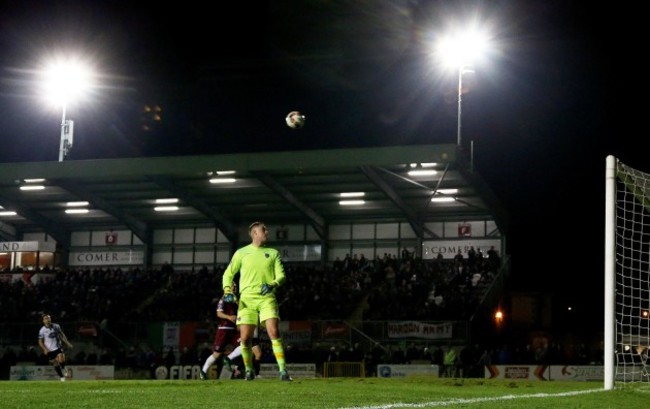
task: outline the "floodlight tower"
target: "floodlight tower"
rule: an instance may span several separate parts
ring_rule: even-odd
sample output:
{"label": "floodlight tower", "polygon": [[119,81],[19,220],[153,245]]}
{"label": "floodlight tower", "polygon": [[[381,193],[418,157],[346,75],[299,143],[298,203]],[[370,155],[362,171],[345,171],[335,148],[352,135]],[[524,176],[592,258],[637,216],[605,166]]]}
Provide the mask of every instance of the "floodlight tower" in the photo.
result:
{"label": "floodlight tower", "polygon": [[485,35],[476,30],[469,30],[464,33],[457,33],[446,37],[437,44],[438,51],[440,56],[445,63],[458,71],[458,88],[457,101],[458,105],[457,114],[457,144],[460,148],[462,141],[462,108],[463,78],[464,74],[470,73],[474,72],[473,67],[474,61],[482,56],[487,49],[488,44]]}
{"label": "floodlight tower", "polygon": [[59,162],[62,162],[67,155],[73,144],[73,130],[74,122],[71,120],[66,120],[66,112],[67,104],[63,102],[62,109],[61,132],[59,154]]}
{"label": "floodlight tower", "polygon": [[45,85],[47,92],[49,98],[62,107],[62,118],[60,128],[60,137],[59,162],[62,162],[69,152],[73,144],[73,138],[74,124],[72,120],[66,119],[67,108],[69,103],[78,100],[90,87],[90,80],[91,76],[90,71],[86,65],[74,60],[67,59],[57,61],[49,65],[45,72]]}

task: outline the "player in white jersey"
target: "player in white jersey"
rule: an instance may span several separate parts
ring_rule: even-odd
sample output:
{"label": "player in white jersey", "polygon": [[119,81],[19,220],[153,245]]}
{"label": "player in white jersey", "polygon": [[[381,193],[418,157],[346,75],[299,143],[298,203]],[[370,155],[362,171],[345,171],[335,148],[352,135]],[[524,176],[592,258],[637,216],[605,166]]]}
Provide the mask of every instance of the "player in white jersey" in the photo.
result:
{"label": "player in white jersey", "polygon": [[45,354],[59,376],[61,381],[65,381],[67,374],[67,370],[65,367],[65,356],[63,348],[63,343],[69,348],[73,348],[73,345],[71,344],[62,330],[59,324],[53,323],[50,314],[43,314],[42,319],[43,325],[39,331],[38,339],[38,343],[44,354]]}

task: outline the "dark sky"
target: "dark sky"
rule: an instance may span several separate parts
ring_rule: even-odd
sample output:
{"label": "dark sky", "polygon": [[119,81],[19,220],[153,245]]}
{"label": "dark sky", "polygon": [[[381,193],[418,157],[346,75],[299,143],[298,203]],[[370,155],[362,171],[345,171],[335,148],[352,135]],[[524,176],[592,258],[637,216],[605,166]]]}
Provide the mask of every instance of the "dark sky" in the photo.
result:
{"label": "dark sky", "polygon": [[[512,229],[508,244],[522,289],[548,287],[582,301],[602,303],[605,157],[613,153],[630,166],[645,166],[638,112],[627,90],[641,87],[640,63],[629,60],[614,72],[618,59],[627,56],[618,41],[637,38],[628,25],[636,13],[572,1],[314,1],[283,0],[251,2],[3,1],[0,7],[0,131],[3,144],[1,162],[56,160],[58,153],[60,111],[46,109],[34,88],[35,73],[43,57],[75,49],[94,63],[101,76],[101,86],[87,102],[69,107],[69,117],[75,120],[74,159],[374,146],[456,142],[456,76],[435,64],[427,46],[448,28],[473,18],[490,29],[495,49],[467,80],[469,88],[463,104],[463,138],[467,150],[473,141],[476,171],[488,182],[511,215]],[[153,139],[143,140],[129,124],[133,110],[150,101],[162,101],[167,126]],[[284,126],[284,115],[295,108],[307,115],[306,128],[295,132]]]}

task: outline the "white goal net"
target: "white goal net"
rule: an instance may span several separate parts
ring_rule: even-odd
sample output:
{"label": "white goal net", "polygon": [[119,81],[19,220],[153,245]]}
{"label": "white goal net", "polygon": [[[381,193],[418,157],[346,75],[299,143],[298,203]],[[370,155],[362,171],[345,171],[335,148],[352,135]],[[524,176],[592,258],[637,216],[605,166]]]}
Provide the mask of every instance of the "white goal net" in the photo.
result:
{"label": "white goal net", "polygon": [[605,389],[611,389],[615,382],[650,382],[648,371],[648,349],[650,345],[650,175],[630,167],[610,155],[607,159],[607,191],[605,269],[606,278],[605,283],[605,352],[613,356],[613,362],[608,363],[607,355],[605,359]]}

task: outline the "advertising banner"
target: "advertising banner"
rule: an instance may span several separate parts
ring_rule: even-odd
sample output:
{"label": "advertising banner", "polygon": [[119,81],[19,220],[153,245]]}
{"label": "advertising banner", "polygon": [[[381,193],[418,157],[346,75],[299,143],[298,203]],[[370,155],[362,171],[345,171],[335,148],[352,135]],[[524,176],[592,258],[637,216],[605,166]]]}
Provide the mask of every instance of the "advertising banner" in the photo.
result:
{"label": "advertising banner", "polygon": [[548,366],[544,365],[485,365],[485,377],[489,379],[515,379],[538,380],[549,380],[549,373]]}
{"label": "advertising banner", "polygon": [[68,263],[71,266],[99,266],[122,265],[142,265],[144,259],[142,251],[137,251],[128,250],[124,251],[97,251],[75,252],[70,252]]}
{"label": "advertising banner", "polygon": [[56,243],[52,242],[30,241],[14,241],[12,242],[0,242],[0,251],[5,252],[35,252],[37,251],[52,252],[56,251]]}
{"label": "advertising banner", "polygon": [[[67,365],[68,375],[66,379],[71,381],[86,380],[113,380],[115,377],[114,365]],[[26,365],[10,366],[10,380],[31,380],[44,381],[48,380],[59,381],[60,378],[51,365],[46,366]]]}
{"label": "advertising banner", "polygon": [[377,365],[377,376],[384,378],[405,377],[415,375],[429,375],[438,377],[439,373],[439,365],[419,365],[415,364],[409,365],[390,365]]}
{"label": "advertising banner", "polygon": [[485,256],[487,252],[493,245],[495,249],[501,249],[501,243],[499,239],[466,239],[459,240],[431,240],[423,241],[422,246],[422,259],[435,259],[440,253],[444,259],[453,259],[459,252],[465,256],[471,247],[478,251],[480,249]]}
{"label": "advertising banner", "polygon": [[388,322],[388,336],[391,338],[413,338],[436,339],[448,339],[452,338],[452,331],[453,325],[450,323],[434,324],[430,324],[413,321],[406,321],[402,322]]}
{"label": "advertising banner", "polygon": [[550,366],[550,372],[549,379],[554,380],[565,380],[588,381],[604,381],[604,366],[590,366],[592,365],[574,366],[570,365],[568,366]]}
{"label": "advertising banner", "polygon": [[287,262],[310,261],[317,262],[321,260],[321,245],[318,244],[314,245],[284,245],[276,247],[280,252],[283,261]]}
{"label": "advertising banner", "polygon": [[[174,365],[168,368],[164,366],[157,367],[155,371],[155,379],[161,380],[165,379],[178,380],[188,380],[199,379],[199,373],[202,367],[198,365],[189,365],[185,366],[179,365]],[[289,363],[285,365],[292,378],[316,378],[316,367],[315,363],[296,364]],[[260,378],[274,379],[278,377],[279,371],[277,364],[261,364],[260,369]],[[208,379],[229,379],[231,374],[224,367],[219,375],[216,371],[218,366],[214,365],[207,371]]]}

